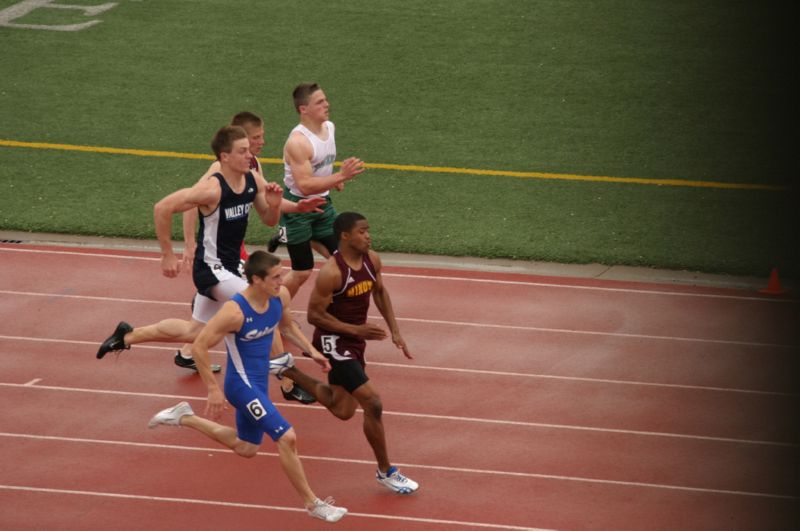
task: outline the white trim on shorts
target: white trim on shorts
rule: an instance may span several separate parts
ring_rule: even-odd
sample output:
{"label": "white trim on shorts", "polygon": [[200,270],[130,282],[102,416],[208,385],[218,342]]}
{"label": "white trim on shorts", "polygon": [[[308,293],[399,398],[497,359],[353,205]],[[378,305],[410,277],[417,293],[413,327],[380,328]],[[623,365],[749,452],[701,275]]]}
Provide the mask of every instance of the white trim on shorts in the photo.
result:
{"label": "white trim on shorts", "polygon": [[228,301],[236,294],[244,290],[248,285],[245,279],[223,269],[226,274],[221,274],[221,272],[215,272],[220,281],[210,289],[213,299],[196,292],[193,307],[192,318],[195,320],[205,324],[219,311],[224,303]]}

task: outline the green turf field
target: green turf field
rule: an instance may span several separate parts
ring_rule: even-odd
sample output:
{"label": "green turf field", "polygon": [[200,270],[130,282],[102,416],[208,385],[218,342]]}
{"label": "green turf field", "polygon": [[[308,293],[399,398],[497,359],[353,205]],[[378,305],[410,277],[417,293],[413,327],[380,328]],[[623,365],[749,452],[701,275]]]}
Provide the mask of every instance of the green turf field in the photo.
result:
{"label": "green turf field", "polygon": [[[465,0],[323,2],[319,1],[125,0],[98,14],[43,7],[21,14],[19,1],[0,0],[0,229],[153,237],[152,204],[165,194],[194,182],[210,161],[31,147],[27,142],[207,154],[211,134],[237,111],[250,110],[265,117],[267,142],[262,157],[279,159],[284,138],[296,121],[290,90],[301,81],[319,81],[331,101],[340,158],[357,155],[374,166],[333,198],[338,210],[355,209],[370,217],[376,245],[381,250],[586,263],[625,264],[766,276],[775,266],[787,277],[798,274],[796,163],[792,158],[795,101],[787,79],[793,15],[776,2]],[[247,242],[263,243],[272,231],[253,222]],[[282,179],[281,166],[265,164],[268,179]],[[79,31],[61,31],[65,25],[99,21]],[[619,179],[578,180],[570,175]],[[427,171],[439,167],[465,170]]]}

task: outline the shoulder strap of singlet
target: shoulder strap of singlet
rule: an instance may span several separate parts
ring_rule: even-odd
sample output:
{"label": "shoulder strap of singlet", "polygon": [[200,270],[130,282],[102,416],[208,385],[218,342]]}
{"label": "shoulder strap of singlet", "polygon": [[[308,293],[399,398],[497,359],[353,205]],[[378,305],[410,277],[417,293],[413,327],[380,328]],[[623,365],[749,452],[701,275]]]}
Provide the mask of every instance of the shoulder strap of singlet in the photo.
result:
{"label": "shoulder strap of singlet", "polygon": [[251,186],[255,186],[255,177],[251,170],[245,173],[245,178],[246,184],[245,191]]}
{"label": "shoulder strap of singlet", "polygon": [[208,214],[203,214],[199,207],[197,208],[198,214],[202,217],[206,217],[210,216],[218,209],[220,204],[222,200],[222,197],[226,187],[230,189],[227,185],[224,178],[220,172],[216,172],[211,175],[211,177],[216,177],[220,184],[221,189],[220,198],[218,202],[214,207]]}
{"label": "shoulder strap of singlet", "polygon": [[338,291],[332,294],[335,296],[342,293],[346,290],[350,276],[351,270],[337,249],[332,255],[336,262],[340,272],[341,276],[341,283]]}
{"label": "shoulder strap of singlet", "polygon": [[269,309],[268,311],[275,307],[279,309],[278,317],[279,321],[283,310],[282,302],[279,295],[270,299],[270,304]]}
{"label": "shoulder strap of singlet", "polygon": [[363,255],[363,263],[362,267],[364,267],[370,276],[374,280],[372,281],[377,281],[374,265],[369,256],[369,251]]}
{"label": "shoulder strap of singlet", "polygon": [[237,293],[232,296],[230,300],[234,301],[239,305],[243,312],[251,308],[245,297],[241,293]]}
{"label": "shoulder strap of singlet", "polygon": [[280,315],[282,311],[282,302],[279,296],[269,298],[269,305],[267,309],[264,313],[260,313],[254,309],[241,292],[232,295],[231,299],[238,304],[244,313],[249,312],[258,315],[263,315],[270,312],[276,307]]}

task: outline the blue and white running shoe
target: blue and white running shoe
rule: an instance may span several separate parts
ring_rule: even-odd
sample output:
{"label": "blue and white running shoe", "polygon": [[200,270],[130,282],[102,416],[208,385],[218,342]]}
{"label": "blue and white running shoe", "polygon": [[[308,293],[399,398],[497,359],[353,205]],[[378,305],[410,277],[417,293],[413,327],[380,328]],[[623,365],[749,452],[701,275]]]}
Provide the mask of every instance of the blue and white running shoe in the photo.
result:
{"label": "blue and white running shoe", "polygon": [[419,488],[419,484],[401,474],[394,465],[387,470],[386,474],[381,473],[380,470],[377,471],[376,476],[377,481],[391,490],[400,494],[409,494],[415,491]]}
{"label": "blue and white running shoe", "polygon": [[269,373],[275,375],[278,379],[282,379],[284,372],[289,369],[295,366],[292,354],[288,352],[284,352],[282,355],[276,358],[270,359],[270,368]]}

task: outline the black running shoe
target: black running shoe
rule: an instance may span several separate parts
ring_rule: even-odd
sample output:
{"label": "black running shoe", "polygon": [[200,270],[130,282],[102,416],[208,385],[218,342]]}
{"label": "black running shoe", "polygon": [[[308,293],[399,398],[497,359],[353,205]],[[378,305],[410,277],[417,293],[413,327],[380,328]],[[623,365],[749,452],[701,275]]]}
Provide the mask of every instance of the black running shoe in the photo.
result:
{"label": "black running shoe", "polygon": [[275,235],[269,239],[267,247],[268,252],[273,253],[275,252],[280,245],[280,234]]}
{"label": "black running shoe", "polygon": [[[197,367],[195,362],[193,358],[186,358],[181,355],[180,351],[178,351],[174,359],[175,364],[180,367],[189,369],[197,371]],[[221,366],[217,364],[212,364],[210,365],[212,372],[217,373],[221,371]]]}
{"label": "black running shoe", "polygon": [[106,339],[101,345],[97,352],[96,359],[102,359],[108,352],[126,350],[130,349],[130,346],[126,346],[124,342],[124,336],[128,333],[133,331],[133,327],[122,320],[117,326],[113,334]]}
{"label": "black running shoe", "polygon": [[310,404],[316,402],[316,399],[309,393],[296,384],[294,384],[293,388],[287,392],[281,388],[281,392],[286,400],[293,400],[298,401],[304,404]]}
{"label": "black running shoe", "polygon": [[287,242],[286,235],[286,231],[285,227],[281,226],[276,234],[269,239],[267,247],[268,252],[274,253],[281,244],[285,244]]}

